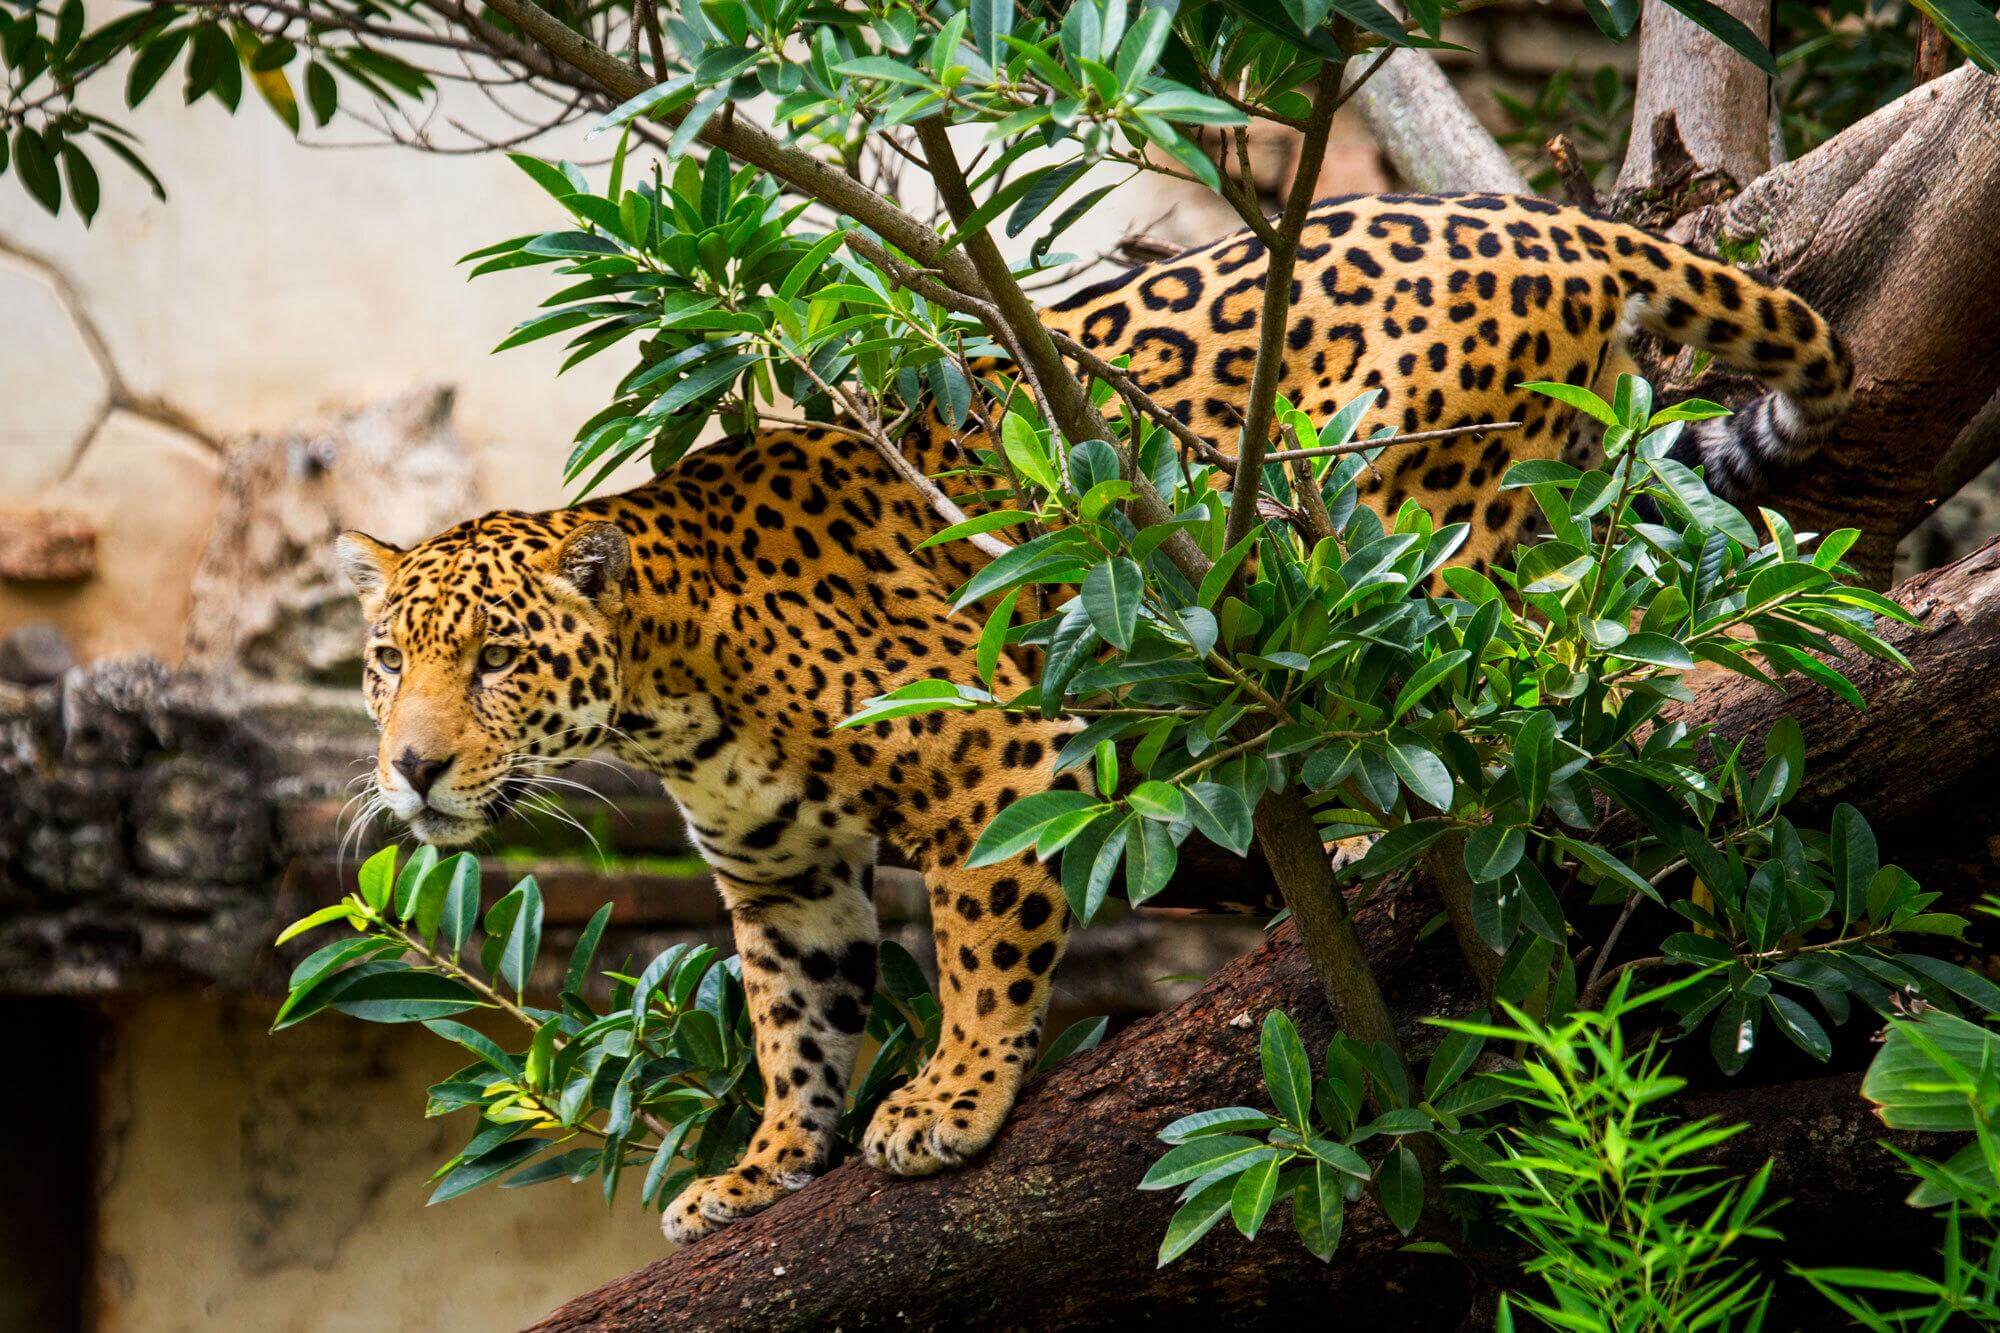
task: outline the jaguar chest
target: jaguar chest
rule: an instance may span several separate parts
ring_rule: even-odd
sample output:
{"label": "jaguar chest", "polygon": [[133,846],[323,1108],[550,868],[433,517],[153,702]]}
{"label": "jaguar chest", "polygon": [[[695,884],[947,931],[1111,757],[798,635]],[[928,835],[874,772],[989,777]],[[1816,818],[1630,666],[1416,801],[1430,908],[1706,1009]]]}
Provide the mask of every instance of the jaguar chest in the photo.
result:
{"label": "jaguar chest", "polygon": [[870,859],[872,833],[837,808],[835,794],[816,783],[767,736],[733,730],[716,700],[702,694],[660,700],[621,720],[620,756],[657,774],[683,813],[694,845],[719,873],[742,884],[767,884],[793,879],[829,863]]}

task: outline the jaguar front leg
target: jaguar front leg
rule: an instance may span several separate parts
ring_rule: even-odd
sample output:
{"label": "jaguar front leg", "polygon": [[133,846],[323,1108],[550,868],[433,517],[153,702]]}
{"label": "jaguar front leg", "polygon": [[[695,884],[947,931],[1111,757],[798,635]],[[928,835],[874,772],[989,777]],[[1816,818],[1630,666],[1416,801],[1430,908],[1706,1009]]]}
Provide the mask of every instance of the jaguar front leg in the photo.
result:
{"label": "jaguar front leg", "polygon": [[1000,1130],[1034,1061],[1051,990],[1051,977],[1063,950],[1070,916],[1059,884],[1047,869],[1022,859],[983,869],[943,868],[929,873],[942,1009],[942,1030],[936,1051],[913,1081],[889,1096],[874,1114],[863,1139],[867,1160],[879,1169],[903,1176],[922,1176],[959,1165],[985,1148]]}
{"label": "jaguar front leg", "polygon": [[693,1182],[662,1216],[668,1239],[684,1243],[765,1207],[805,1185],[832,1162],[837,1127],[876,981],[877,924],[862,865],[841,865],[773,885],[741,883],[718,873],[717,882],[730,911],[764,1092],[763,1117],[742,1160],[727,1172]]}

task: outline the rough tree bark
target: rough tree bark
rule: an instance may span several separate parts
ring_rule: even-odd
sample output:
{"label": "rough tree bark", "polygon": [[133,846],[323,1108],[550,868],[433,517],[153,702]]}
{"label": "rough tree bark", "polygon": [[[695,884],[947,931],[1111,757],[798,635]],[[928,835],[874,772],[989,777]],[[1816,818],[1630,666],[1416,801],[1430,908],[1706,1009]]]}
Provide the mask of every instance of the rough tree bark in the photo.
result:
{"label": "rough tree bark", "polygon": [[2000,454],[2000,430],[1966,430],[2000,387],[2000,360],[1991,355],[2000,331],[2000,167],[2000,81],[1968,66],[1915,90],[1797,161],[1769,172],[1734,199],[1686,218],[1676,232],[1702,244],[1754,250],[1756,262],[1811,301],[1848,342],[1857,368],[1855,404],[1833,441],[1762,500],[1808,529],[1859,526],[1865,535],[1849,558],[1875,587],[1887,585],[1896,543],[1938,503]]}
{"label": "rough tree bark", "polygon": [[1424,191],[1477,191],[1528,193],[1524,180],[1490,133],[1482,126],[1433,58],[1421,50],[1401,50],[1390,56],[1353,98],[1379,145],[1408,187]]}
{"label": "rough tree bark", "polygon": [[[1631,143],[1615,187],[1620,194],[1674,189],[1693,177],[1722,176],[1739,188],[1765,173],[1772,166],[1767,77],[1723,42],[1660,0],[1646,0],[1643,10]],[[1769,38],[1769,0],[1721,0],[1720,7],[1744,23],[1761,38]]]}

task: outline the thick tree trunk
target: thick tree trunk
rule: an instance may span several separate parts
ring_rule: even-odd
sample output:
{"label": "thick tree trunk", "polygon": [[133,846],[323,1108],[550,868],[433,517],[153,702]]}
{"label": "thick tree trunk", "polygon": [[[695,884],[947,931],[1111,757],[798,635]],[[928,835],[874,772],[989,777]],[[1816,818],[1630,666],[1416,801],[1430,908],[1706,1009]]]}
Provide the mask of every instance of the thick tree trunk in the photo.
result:
{"label": "thick tree trunk", "polygon": [[[1289,928],[1174,1011],[1148,1019],[1034,1084],[989,1156],[967,1171],[923,1181],[893,1181],[853,1163],[761,1215],[563,1307],[544,1327],[798,1328],[828,1325],[1096,1325],[1130,1322],[1136,1312],[1224,1306],[1270,1318],[1338,1310],[1357,1326],[1454,1326],[1475,1296],[1475,1277],[1450,1260],[1410,1255],[1368,1204],[1353,1208],[1336,1262],[1321,1267],[1281,1233],[1249,1246],[1220,1232],[1174,1266],[1156,1270],[1152,1258],[1173,1203],[1134,1188],[1160,1147],[1154,1133],[1174,1117],[1205,1106],[1262,1102],[1255,1027],[1267,1009],[1284,1008],[1300,1022],[1312,1051],[1330,1035],[1319,984]],[[1913,581],[1899,595],[1924,623],[1889,635],[1913,661],[1911,673],[1848,664],[1870,707],[1860,714],[1816,688],[1785,696],[1729,676],[1704,679],[1688,712],[1714,725],[1721,737],[1758,736],[1781,711],[1801,719],[1811,751],[1799,806],[1820,811],[1850,799],[1870,811],[1887,856],[1920,866],[1937,856],[1937,812],[1961,819],[1964,844],[1982,846],[2000,823],[1985,794],[2000,763],[2000,731],[1985,721],[2000,703],[2000,542],[1949,568]],[[1690,1099],[1689,1111],[1753,1124],[1726,1159],[1734,1167],[1777,1158],[1780,1193],[1797,1197],[1786,1255],[1795,1261],[1872,1261],[1895,1226],[1871,1227],[1863,1254],[1830,1218],[1872,1208],[1924,1230],[1896,1201],[1907,1186],[1893,1160],[1867,1146],[1878,1135],[1848,1075],[1756,1087],[1708,1089]],[[1428,903],[1391,897],[1374,902],[1355,917],[1406,1041],[1421,1048],[1435,1038],[1418,1019],[1469,1005],[1467,975],[1442,935],[1418,941]],[[1929,884],[1957,902],[1974,900],[1987,877],[1949,875]]]}
{"label": "thick tree trunk", "polygon": [[1943,499],[2000,454],[2000,430],[1968,430],[2000,386],[2000,226],[2000,81],[1968,66],[1913,91],[1799,160],[1769,172],[1732,201],[1690,216],[1675,231],[1700,243],[1750,250],[1758,263],[1810,300],[1847,341],[1857,369],[1855,404],[1834,440],[1763,499],[1805,529],[1859,526],[1865,535],[1850,558],[1875,587],[1887,585],[1896,543]]}
{"label": "thick tree trunk", "polygon": [[[1645,0],[1639,48],[1639,67],[1630,146],[1616,185],[1620,194],[1677,190],[1689,179],[1722,176],[1740,189],[1771,167],[1768,78],[1745,58],[1661,0]],[[1769,0],[1721,0],[1720,6],[1762,38],[1769,38]]]}

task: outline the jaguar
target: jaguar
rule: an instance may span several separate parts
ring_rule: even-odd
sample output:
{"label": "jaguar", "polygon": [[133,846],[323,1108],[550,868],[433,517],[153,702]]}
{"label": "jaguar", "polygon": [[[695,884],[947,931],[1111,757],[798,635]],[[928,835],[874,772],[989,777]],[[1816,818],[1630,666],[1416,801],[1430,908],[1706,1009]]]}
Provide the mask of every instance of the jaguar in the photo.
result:
{"label": "jaguar", "polygon": [[[828,1166],[877,971],[871,868],[885,849],[925,876],[932,919],[943,1027],[928,1065],[881,1104],[863,1134],[865,1159],[891,1175],[920,1176],[964,1163],[994,1140],[1032,1066],[1070,915],[1051,871],[1027,856],[979,869],[965,865],[972,842],[995,813],[1028,793],[1080,781],[1049,763],[1072,723],[1014,713],[946,712],[837,730],[865,701],[918,677],[953,675],[974,649],[979,621],[952,611],[953,593],[982,560],[966,542],[924,546],[942,522],[863,438],[836,425],[769,429],[702,448],[635,490],[548,512],[489,512],[405,550],[353,531],[337,542],[367,626],[364,691],[381,736],[374,779],[385,802],[421,840],[448,848],[477,840],[542,773],[601,749],[657,774],[681,808],[732,920],[764,1093],[762,1118],[740,1163],[687,1189],[663,1216],[668,1238],[688,1242],[795,1191]],[[1520,386],[1543,379],[1604,388],[1630,368],[1641,332],[1705,352],[1768,390],[1745,410],[1688,429],[1674,448],[1726,499],[1743,504],[1822,442],[1848,404],[1854,371],[1835,333],[1804,301],[1763,278],[1617,222],[1532,197],[1389,195],[1328,200],[1313,209],[1302,235],[1279,391],[1312,414],[1376,389],[1365,427],[1413,432],[1498,422],[1514,427],[1400,447],[1364,485],[1366,503],[1389,516],[1411,497],[1472,534],[1456,558],[1483,566],[1518,541],[1530,516],[1498,480],[1513,461],[1560,456],[1582,433],[1574,411]],[[1124,355],[1142,389],[1215,447],[1227,448],[1240,428],[1257,348],[1268,252],[1247,233],[1122,273],[1046,310],[1045,321],[1105,357]],[[933,475],[961,467],[982,439],[931,414],[902,441],[908,458]],[[995,684],[1004,695],[1030,685],[1023,664],[1002,659]]]}

